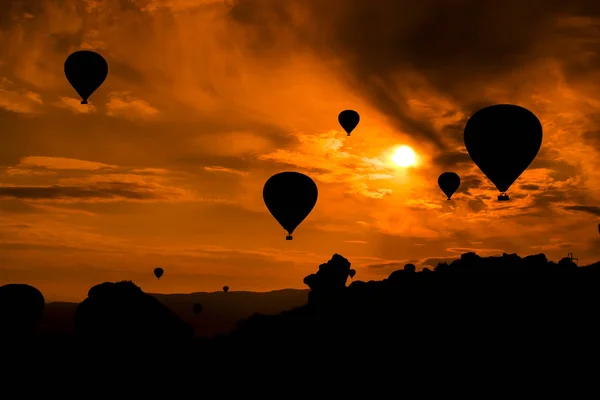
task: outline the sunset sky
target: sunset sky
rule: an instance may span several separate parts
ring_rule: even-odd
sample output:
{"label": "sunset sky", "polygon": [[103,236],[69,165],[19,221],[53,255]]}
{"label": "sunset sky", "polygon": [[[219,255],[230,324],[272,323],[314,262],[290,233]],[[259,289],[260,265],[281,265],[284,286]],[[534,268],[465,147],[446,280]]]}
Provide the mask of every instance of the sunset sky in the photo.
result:
{"label": "sunset sky", "polygon": [[[473,250],[481,255],[516,253],[523,256],[543,252],[555,262],[572,251],[582,265],[600,261],[600,4],[595,1],[516,1],[351,0],[27,0],[0,2],[0,283],[31,283],[43,292],[47,300],[81,301],[93,284],[130,278],[145,291],[154,293],[214,291],[228,284],[232,291],[306,287],[301,280],[337,252],[349,259],[360,280],[381,279],[410,261],[419,269]],[[472,112],[494,103],[514,103],[532,110],[543,123],[544,137],[539,156],[510,189],[511,202],[497,202],[497,191],[472,163],[463,145],[463,127]],[[289,169],[311,176],[319,188],[318,205],[287,242],[285,232],[264,207],[262,184],[272,175]],[[62,67],[69,53],[83,48],[96,50],[109,61],[109,77],[84,106],[65,78]],[[450,203],[437,186],[437,177],[444,171],[455,171],[463,178],[461,187]],[[349,138],[340,127],[336,116],[344,109],[357,109],[362,121]],[[412,168],[397,167],[390,158],[400,145],[412,146],[419,162]],[[159,282],[152,274],[154,267],[164,267],[165,275]]]}

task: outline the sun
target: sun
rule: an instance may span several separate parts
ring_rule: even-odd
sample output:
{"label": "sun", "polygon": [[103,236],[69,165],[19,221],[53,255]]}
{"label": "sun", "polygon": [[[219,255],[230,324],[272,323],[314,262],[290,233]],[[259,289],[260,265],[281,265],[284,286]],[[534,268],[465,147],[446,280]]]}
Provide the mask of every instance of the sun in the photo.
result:
{"label": "sun", "polygon": [[408,167],[416,165],[416,155],[414,151],[409,146],[405,146],[405,145],[398,148],[395,153],[392,157],[392,161],[397,165],[401,167]]}

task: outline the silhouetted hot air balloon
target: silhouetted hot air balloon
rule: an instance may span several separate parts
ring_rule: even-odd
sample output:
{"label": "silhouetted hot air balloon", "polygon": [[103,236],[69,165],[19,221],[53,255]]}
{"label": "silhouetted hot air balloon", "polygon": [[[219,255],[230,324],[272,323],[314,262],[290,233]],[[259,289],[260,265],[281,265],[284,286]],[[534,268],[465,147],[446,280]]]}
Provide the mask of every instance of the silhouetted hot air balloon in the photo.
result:
{"label": "silhouetted hot air balloon", "polygon": [[154,275],[158,278],[156,279],[160,279],[164,273],[164,270],[161,268],[155,268],[154,271]]}
{"label": "silhouetted hot air balloon", "polygon": [[354,276],[355,276],[356,272],[354,269],[350,269],[349,271],[349,275],[352,280]]}
{"label": "silhouetted hot air balloon", "polygon": [[87,104],[88,99],[102,84],[105,80],[108,74],[108,65],[105,59],[99,54],[93,51],[87,50],[81,50],[73,53],[67,57],[64,66],[64,71],[67,79],[82,99],[81,104]]}
{"label": "silhouetted hot air balloon", "polygon": [[451,196],[456,192],[460,185],[460,179],[459,175],[453,172],[444,172],[439,176],[438,180],[438,184],[440,188],[444,193],[447,197],[447,200],[451,200]]}
{"label": "silhouetted hot air balloon", "polygon": [[198,315],[199,314],[202,312],[203,308],[203,306],[199,303],[195,303],[193,306],[193,312]]}
{"label": "silhouetted hot air balloon", "polygon": [[464,140],[466,148],[473,161],[501,193],[497,200],[508,200],[508,195],[505,193],[536,157],[541,147],[543,134],[541,124],[537,117],[530,111],[522,107],[508,104],[499,104],[484,108],[473,114],[466,124],[464,131]]}
{"label": "silhouetted hot air balloon", "polygon": [[356,111],[352,110],[343,110],[338,116],[338,120],[343,129],[347,132],[347,136],[350,136],[350,133],[355,129],[358,124],[360,120],[360,116]]}
{"label": "silhouetted hot air balloon", "polygon": [[269,211],[273,216],[288,233],[285,240],[292,240],[292,234],[302,221],[310,214],[316,203],[318,196],[318,190],[314,181],[309,177],[303,174],[296,172],[281,172],[270,177],[266,182],[263,188],[263,197],[265,204]]}
{"label": "silhouetted hot air balloon", "polygon": [[227,293],[229,291],[229,287],[227,286],[225,286],[222,288],[225,293]]}

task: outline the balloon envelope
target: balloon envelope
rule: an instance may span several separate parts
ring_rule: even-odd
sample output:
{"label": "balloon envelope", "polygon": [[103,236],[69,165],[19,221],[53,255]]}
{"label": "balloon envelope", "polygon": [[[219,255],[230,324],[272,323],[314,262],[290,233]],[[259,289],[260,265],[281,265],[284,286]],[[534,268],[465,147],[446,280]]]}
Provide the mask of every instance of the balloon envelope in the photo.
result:
{"label": "balloon envelope", "polygon": [[447,197],[449,201],[452,195],[456,192],[460,185],[460,179],[459,175],[453,172],[444,172],[439,176],[438,180],[438,184],[440,188],[444,193]]}
{"label": "balloon envelope", "polygon": [[195,314],[199,314],[203,309],[203,306],[199,303],[195,303],[193,307],[193,310]]}
{"label": "balloon envelope", "polygon": [[64,71],[67,79],[82,99],[82,104],[87,104],[87,100],[100,86],[105,80],[108,74],[108,65],[105,59],[98,53],[88,50],[81,50],[73,53],[67,57],[64,66]]}
{"label": "balloon envelope", "polygon": [[224,292],[227,293],[229,289],[229,287],[228,286],[224,286],[223,289]]}
{"label": "balloon envelope", "polygon": [[344,130],[347,132],[348,136],[350,136],[350,133],[355,129],[358,124],[360,120],[360,116],[356,111],[352,110],[343,110],[338,116],[338,121]]}
{"label": "balloon envelope", "polygon": [[266,207],[273,216],[288,233],[287,239],[291,241],[291,236],[294,231],[305,218],[310,214],[316,203],[318,196],[318,190],[314,181],[306,175],[296,172],[283,172],[274,175],[268,179],[263,188],[263,197]]}
{"label": "balloon envelope", "polygon": [[155,268],[154,271],[154,275],[158,278],[156,279],[160,279],[163,274],[164,274],[164,270],[161,268]]}
{"label": "balloon envelope", "polygon": [[537,117],[530,111],[522,107],[508,104],[499,104],[484,108],[473,114],[466,124],[464,131],[464,140],[466,148],[473,161],[490,180],[500,192],[505,193],[509,188],[536,157],[541,147],[543,134],[541,124]]}
{"label": "balloon envelope", "polygon": [[349,271],[349,275],[351,279],[355,276],[356,272],[354,269],[350,269]]}

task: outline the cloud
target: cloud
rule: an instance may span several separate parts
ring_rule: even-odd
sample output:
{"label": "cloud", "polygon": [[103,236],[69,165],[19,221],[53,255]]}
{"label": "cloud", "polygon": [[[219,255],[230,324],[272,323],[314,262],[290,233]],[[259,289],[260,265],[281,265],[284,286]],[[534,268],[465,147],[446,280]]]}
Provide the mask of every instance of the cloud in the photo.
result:
{"label": "cloud", "polygon": [[596,216],[600,216],[600,207],[596,206],[574,205],[576,206],[568,206],[564,207],[565,210],[576,211],[580,211],[588,213]]}
{"label": "cloud", "polygon": [[233,174],[243,176],[247,176],[249,172],[236,170],[231,168],[227,168],[219,166],[213,166],[211,167],[204,167],[205,172],[206,171],[213,172],[219,172]]}
{"label": "cloud", "polygon": [[39,112],[43,102],[41,95],[35,92],[21,88],[18,88],[16,84],[6,78],[2,77],[0,80],[0,107],[13,112],[21,114],[33,114]]}
{"label": "cloud", "polygon": [[87,171],[110,170],[114,170],[118,168],[117,166],[96,162],[86,161],[74,159],[55,157],[50,157],[31,156],[22,158],[17,167],[26,168],[33,168],[37,167],[42,168],[60,170],[80,170]]}
{"label": "cloud", "polygon": [[114,117],[121,117],[134,120],[139,119],[145,120],[153,118],[160,114],[159,110],[153,107],[147,102],[144,100],[136,98],[125,93],[112,93],[106,105],[107,115]]}
{"label": "cloud", "polygon": [[61,97],[59,101],[53,104],[58,107],[67,109],[71,111],[75,114],[89,114],[97,112],[97,108],[91,102],[86,105],[82,105],[80,100],[74,98],[68,97]]}
{"label": "cloud", "polygon": [[0,187],[0,197],[30,201],[58,202],[63,203],[134,201],[160,201],[164,202],[181,201],[224,203],[234,203],[234,200],[195,190],[187,182],[188,176],[171,172],[165,169],[145,168],[133,168],[97,162],[57,157],[29,156],[21,159],[17,166],[10,166],[4,169],[4,174],[15,179],[23,177],[30,180],[36,177],[38,184],[21,183],[17,180],[15,184],[3,183]]}
{"label": "cloud", "polygon": [[145,200],[158,198],[156,194],[149,190],[150,188],[132,184],[122,184],[110,183],[103,187],[99,185],[88,187],[50,186],[46,187],[6,186],[0,186],[0,197],[3,197],[32,200],[75,200],[79,199],[84,200],[117,200],[121,199],[138,200]]}
{"label": "cloud", "polygon": [[353,195],[358,194],[369,198],[380,199],[391,194],[393,189],[385,187],[372,187],[385,185],[379,182],[394,179],[393,169],[390,162],[383,160],[384,155],[378,153],[375,157],[371,157],[367,154],[360,154],[360,151],[351,153],[347,147],[345,137],[340,137],[338,131],[316,134],[295,134],[299,144],[293,150],[283,149],[278,149],[268,154],[260,155],[259,159],[272,161],[297,167],[309,172],[310,176],[319,181],[326,184],[346,184],[345,193]]}

